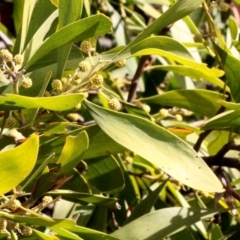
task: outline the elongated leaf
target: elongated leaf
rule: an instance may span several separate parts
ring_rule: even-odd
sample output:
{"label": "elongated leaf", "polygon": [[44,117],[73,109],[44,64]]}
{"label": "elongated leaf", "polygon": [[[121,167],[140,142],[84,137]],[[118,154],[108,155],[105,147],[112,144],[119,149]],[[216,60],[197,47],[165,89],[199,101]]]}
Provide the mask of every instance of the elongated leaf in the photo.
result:
{"label": "elongated leaf", "polygon": [[234,110],[238,112],[240,112],[240,103],[226,102],[228,101],[219,100],[218,103],[223,106],[227,108],[229,110]]}
{"label": "elongated leaf", "polygon": [[240,62],[239,60],[220,48],[216,44],[215,46],[216,50],[217,50],[220,57],[222,61],[225,73],[226,79],[226,83],[229,87],[231,91],[231,93],[233,97],[236,102],[240,102],[240,93],[239,95],[240,87],[240,83],[239,78],[240,80],[240,74],[239,70]]}
{"label": "elongated leaf", "polygon": [[48,0],[40,0],[42,1],[37,1],[32,13],[31,19],[27,33],[26,39],[25,46],[32,40],[33,40],[32,45],[34,46],[32,46],[34,49],[36,44],[37,46],[35,47],[39,47],[38,43],[39,41],[41,45],[42,43],[44,38],[48,32],[52,24],[52,23],[58,15],[57,11],[55,17],[51,19],[51,15],[56,9],[56,7]]}
{"label": "elongated leaf", "polygon": [[67,43],[73,42],[77,40],[80,41],[92,37],[100,35],[111,32],[111,22],[109,18],[101,14],[93,16],[80,20],[68,25],[68,26],[64,27],[47,39],[38,50],[30,55],[30,59],[25,67],[27,68],[49,52]]}
{"label": "elongated leaf", "polygon": [[86,161],[89,169],[87,174],[85,176],[89,183],[102,192],[109,193],[115,193],[121,190],[124,186],[124,179],[122,171],[118,163],[114,158],[110,156],[106,156],[106,157],[97,158],[89,160]]}
{"label": "elongated leaf", "polygon": [[165,27],[184,17],[199,7],[199,5],[204,1],[202,0],[194,0],[196,1],[189,0],[186,0],[182,1],[178,1],[164,13],[147,28],[135,39],[124,49],[122,50],[121,55],[125,54],[129,49],[130,48],[144,39],[148,37],[153,33],[157,34]]}
{"label": "elongated leaf", "polygon": [[47,33],[50,31],[52,23],[53,23],[58,16],[58,10],[55,10],[45,21],[37,30],[34,35],[30,40],[29,38],[29,42],[24,50],[23,54],[24,56],[24,62],[23,64],[28,61],[29,57],[33,55],[41,46],[43,43]]}
{"label": "elongated leaf", "polygon": [[157,66],[154,66],[149,68],[149,70],[156,69],[162,70],[165,71],[171,71],[180,75],[187,76],[192,77],[190,78],[196,79],[201,81],[204,80],[219,87],[224,88],[224,82],[218,78],[213,76],[211,76],[205,73],[205,71],[202,71],[197,69],[193,67],[184,66],[178,65],[170,65],[166,66],[161,65]]}
{"label": "elongated leaf", "polygon": [[160,36],[158,37],[151,37],[144,40],[134,46],[130,49],[131,53],[135,55],[135,56],[144,55],[160,55],[180,63],[186,66],[196,69],[196,70],[204,73],[203,77],[208,75],[215,78],[221,76],[225,73],[221,70],[216,68],[209,69],[206,64],[195,62],[188,51],[182,44],[172,38]]}
{"label": "elongated leaf", "polygon": [[[174,106],[182,108],[185,108],[194,112],[202,115],[211,117],[215,115],[219,109],[220,108],[218,102],[217,104],[217,100],[221,99],[222,95],[218,93],[211,91],[199,89],[195,89],[197,90],[175,90],[167,92],[163,94],[141,99],[140,100],[147,103],[151,103],[158,104],[162,106]],[[198,103],[201,102],[201,104]]]}
{"label": "elongated leaf", "polygon": [[163,169],[167,173],[179,181],[188,186],[201,190],[211,192],[222,192],[223,190],[220,182],[214,174],[205,163],[189,145],[165,129],[158,126],[147,120],[137,117],[116,112],[99,107],[85,100],[84,102],[91,114],[99,125],[110,137],[123,146]]}
{"label": "elongated leaf", "polygon": [[68,230],[77,234],[84,239],[91,240],[119,240],[119,239],[115,237],[102,232],[79,226],[75,226],[75,227],[68,228]]}
{"label": "elongated leaf", "polygon": [[[113,207],[116,203],[119,200],[116,198],[111,198],[100,195],[84,193],[80,192],[76,192],[67,190],[55,190],[57,191],[49,192],[47,193],[52,196],[57,196],[61,195],[62,197],[66,199],[70,199],[76,201],[76,199],[79,201],[84,201],[82,202],[90,203],[101,206],[106,207]],[[81,190],[80,188],[79,190]]]}
{"label": "elongated leaf", "polygon": [[18,36],[21,36],[20,49],[19,51],[20,53],[23,52],[24,47],[27,35],[27,31],[29,27],[31,17],[34,6],[36,2],[36,0],[25,0],[24,2],[24,6],[22,18],[21,35]]}
{"label": "elongated leaf", "polygon": [[0,101],[1,109],[8,110],[22,109],[24,108],[28,109],[37,108],[44,108],[49,110],[58,111],[62,111],[70,109],[74,107],[83,100],[84,97],[83,94],[72,94],[59,96],[51,97],[29,97],[13,94],[7,94],[3,97],[0,97]]}
{"label": "elongated leaf", "polygon": [[68,136],[67,138],[60,157],[57,163],[62,165],[61,166],[60,173],[64,175],[66,175],[70,172],[71,172],[74,167],[81,161],[84,154],[88,147],[88,138],[87,133],[84,131],[79,134],[80,135],[74,136]]}
{"label": "elongated leaf", "polygon": [[57,233],[57,235],[68,239],[77,240],[82,240],[82,238],[78,237],[76,234],[72,233],[69,231],[65,229],[57,227],[51,226],[53,227],[49,227],[50,229],[56,233]]}
{"label": "elongated leaf", "polygon": [[[75,0],[70,0],[72,1],[66,0],[61,0],[59,3],[59,29],[73,22],[78,20],[80,18],[82,10],[83,5],[83,1]],[[64,71],[66,62],[68,58],[70,51],[71,47],[71,43],[69,43],[64,45],[58,49],[58,65],[57,76],[60,80],[61,79],[63,71]]]}
{"label": "elongated leaf", "polygon": [[33,234],[31,234],[37,238],[33,238],[36,239],[52,240],[59,240],[59,238],[53,235],[49,235],[35,229],[33,229]]}
{"label": "elongated leaf", "polygon": [[15,148],[0,153],[0,173],[1,171],[0,179],[1,183],[0,190],[0,194],[3,194],[9,191],[14,187],[24,180],[32,170],[36,162],[38,151],[39,140],[38,135],[32,134],[28,140],[19,146]]}
{"label": "elongated leaf", "polygon": [[[95,158],[108,155],[122,152],[125,148],[123,147],[114,141],[107,135],[96,125],[93,126],[91,126],[74,130],[75,131],[71,131],[66,134],[58,136],[59,137],[54,136],[48,137],[42,137],[41,140],[41,145],[39,155],[39,161],[41,162],[48,158],[49,154],[53,152],[55,153],[55,162],[59,156],[62,150],[62,147],[65,141],[67,135],[75,136],[84,130],[86,131],[89,137],[89,147],[84,156],[84,159],[88,159]],[[48,150],[52,149],[52,151]]]}
{"label": "elongated leaf", "polygon": [[234,127],[240,128],[240,114],[238,111],[230,110],[225,112],[224,112],[213,117],[207,121],[205,123],[202,127],[203,130],[216,129],[225,129],[229,128],[231,129]]}
{"label": "elongated leaf", "polygon": [[161,191],[165,186],[168,180],[167,178],[163,183],[148,195],[145,199],[143,199],[141,203],[135,207],[133,212],[131,213],[130,218],[129,216],[124,224],[127,224],[146,214],[150,212],[154,204],[159,196],[159,195]]}
{"label": "elongated leaf", "polygon": [[156,211],[145,215],[130,223],[118,230],[111,234],[113,236],[118,238],[122,240],[128,239],[129,240],[144,240],[146,239],[151,240],[162,239],[167,236],[171,235],[202,219],[205,219],[210,217],[217,213],[216,209],[211,209],[207,210],[203,209],[187,208],[173,207],[171,208],[167,208]]}

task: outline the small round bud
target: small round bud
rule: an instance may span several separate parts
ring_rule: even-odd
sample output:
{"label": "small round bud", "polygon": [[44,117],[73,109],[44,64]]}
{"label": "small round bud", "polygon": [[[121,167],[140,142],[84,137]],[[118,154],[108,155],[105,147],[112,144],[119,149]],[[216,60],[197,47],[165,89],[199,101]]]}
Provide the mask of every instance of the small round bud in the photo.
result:
{"label": "small round bud", "polygon": [[229,4],[224,2],[220,2],[219,5],[219,7],[220,11],[225,12],[229,10],[230,6]]}
{"label": "small round bud", "polygon": [[9,220],[7,221],[8,223],[7,222],[8,229],[15,231],[19,229],[19,223]]}
{"label": "small round bud", "polygon": [[91,84],[95,87],[100,87],[103,82],[103,76],[100,74],[96,74],[91,78],[90,82],[91,80]]}
{"label": "small round bud", "polygon": [[120,67],[122,67],[126,65],[126,59],[122,59],[120,60],[115,62],[115,66]]}
{"label": "small round bud", "polygon": [[92,48],[92,46],[90,42],[88,41],[82,41],[80,45],[80,50],[83,52],[88,53]]}
{"label": "small round bud", "polygon": [[14,56],[13,61],[14,61],[16,65],[21,65],[23,61],[23,58],[21,54],[18,54]]}
{"label": "small round bud", "polygon": [[90,66],[88,62],[86,61],[81,61],[79,64],[79,71],[84,72],[88,71],[90,68]]}
{"label": "small round bud", "polygon": [[51,96],[50,92],[46,91],[44,93],[44,97],[50,97]]}
{"label": "small round bud", "polygon": [[145,112],[150,113],[151,109],[149,105],[145,104],[142,104],[141,108],[145,111]]}
{"label": "small round bud", "polygon": [[163,108],[161,110],[160,108],[159,114],[161,118],[165,118],[168,117],[168,110]]}
{"label": "small round bud", "polygon": [[11,116],[7,118],[6,121],[5,126],[8,128],[13,128],[16,124],[17,123],[15,118]]}
{"label": "small round bud", "polygon": [[44,196],[42,199],[42,204],[45,205],[46,205],[52,202],[53,200],[54,199],[50,196]]}
{"label": "small round bud", "polygon": [[80,117],[78,113],[69,113],[68,115],[67,113],[67,117],[71,122],[75,122],[79,121],[79,117]]}
{"label": "small round bud", "polygon": [[121,104],[118,99],[114,98],[113,97],[110,101],[109,99],[108,106],[109,108],[113,110],[116,110],[117,111],[121,109]]}
{"label": "small round bud", "polygon": [[0,230],[3,231],[1,230],[6,230],[7,224],[7,220],[6,220],[2,218],[0,218]]}
{"label": "small round bud", "polygon": [[8,207],[10,210],[14,211],[20,207],[21,206],[21,202],[19,200],[15,199]]}
{"label": "small round bud", "polygon": [[27,77],[28,78],[24,78],[22,81],[22,86],[25,88],[30,88],[32,85],[32,80],[31,79]]}
{"label": "small round bud", "polygon": [[51,87],[52,85],[53,90],[56,90],[61,91],[63,88],[62,82],[58,79],[54,79],[52,82]]}
{"label": "small round bud", "polygon": [[202,42],[203,38],[201,34],[196,34],[193,39],[194,39],[195,42]]}
{"label": "small round bud", "polygon": [[181,122],[183,119],[181,115],[180,114],[176,114],[175,117],[177,121]]}
{"label": "small round bud", "polygon": [[12,61],[13,56],[12,55],[7,49],[1,49],[0,52],[0,57],[6,62]]}
{"label": "small round bud", "polygon": [[26,236],[31,236],[33,231],[31,227],[28,226],[24,226],[24,227],[22,231],[23,235]]}

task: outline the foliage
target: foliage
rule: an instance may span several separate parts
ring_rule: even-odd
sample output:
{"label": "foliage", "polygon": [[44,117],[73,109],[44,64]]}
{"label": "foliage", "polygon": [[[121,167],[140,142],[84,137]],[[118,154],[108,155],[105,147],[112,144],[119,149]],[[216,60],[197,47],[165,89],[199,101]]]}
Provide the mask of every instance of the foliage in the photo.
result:
{"label": "foliage", "polygon": [[222,1],[184,0],[173,1],[161,0],[94,1],[70,0],[15,0],[13,16],[16,37],[0,22],[0,27],[6,49],[0,49],[0,122],[1,126],[0,157],[0,202],[0,239],[107,239],[111,240],[160,239],[238,239],[240,218],[238,209],[240,200],[239,189],[239,128],[240,124],[239,71],[239,54],[238,25],[236,18],[236,9],[240,9],[238,1],[228,4]]}

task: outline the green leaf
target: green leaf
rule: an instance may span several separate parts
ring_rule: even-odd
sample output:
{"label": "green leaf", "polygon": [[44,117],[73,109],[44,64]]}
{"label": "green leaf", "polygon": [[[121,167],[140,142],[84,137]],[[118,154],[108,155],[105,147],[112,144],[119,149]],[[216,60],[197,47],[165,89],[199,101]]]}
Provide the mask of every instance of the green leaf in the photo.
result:
{"label": "green leaf", "polygon": [[[194,61],[187,49],[182,44],[175,40],[169,37],[157,36],[159,37],[150,37],[142,41],[131,48],[130,51],[134,56],[149,55],[159,55],[175,61],[184,65],[191,68],[195,69],[200,72],[204,73],[203,77],[208,76],[210,76],[214,78],[214,79],[223,75],[225,73],[221,70],[216,68],[209,69],[206,64]],[[216,83],[218,83],[217,80]]]}
{"label": "green leaf", "polygon": [[[212,91],[204,90],[200,89],[197,89],[193,90],[174,90],[158,95],[140,99],[142,102],[157,104],[163,106],[174,106],[182,108],[185,108],[189,110],[202,115],[211,117],[215,115],[219,109],[220,108],[218,102],[217,104],[217,100],[221,99],[223,95]],[[198,103],[201,102],[201,104]]]}
{"label": "green leaf", "polygon": [[[42,1],[37,1],[34,8],[31,16],[31,20],[29,24],[29,25],[25,42],[24,49],[23,49],[24,51],[26,47],[31,41],[31,48],[38,48],[42,43],[47,34],[51,28],[54,21],[57,17],[58,16],[58,12],[57,11],[53,14],[52,14],[56,9],[51,3],[49,0],[40,0]],[[14,52],[17,53],[19,52]]]}
{"label": "green leaf", "polygon": [[[29,42],[26,47],[25,47],[23,52],[20,53],[23,53],[24,59],[23,64],[24,64],[28,61],[30,56],[31,56],[41,47],[43,43],[47,33],[51,30],[52,26],[52,25],[57,18],[58,16],[58,10],[53,11],[49,17],[42,23],[34,34],[29,40]],[[31,35],[31,32],[30,33]]]}
{"label": "green leaf", "polygon": [[1,109],[5,110],[11,110],[27,108],[26,109],[38,108],[42,108],[55,111],[64,111],[70,109],[74,107],[83,100],[84,96],[83,94],[79,93],[80,94],[74,93],[76,94],[71,94],[52,97],[29,97],[13,94],[7,94],[4,96],[0,96],[0,101]]}
{"label": "green leaf", "polygon": [[25,0],[24,3],[23,13],[22,18],[21,33],[22,34],[18,36],[21,36],[20,48],[19,53],[22,53],[23,51],[26,40],[27,35],[27,31],[29,27],[31,18],[32,12],[33,11],[36,0]]}
{"label": "green leaf", "polygon": [[88,165],[88,169],[89,169],[86,175],[85,176],[89,183],[99,190],[99,191],[111,194],[115,193],[121,190],[124,186],[124,179],[122,171],[117,161],[111,156],[105,156],[107,157],[103,157],[92,159],[87,160],[86,162]]}
{"label": "green leaf", "polygon": [[187,0],[183,1],[178,1],[165,12],[149,26],[140,34],[129,44],[119,53],[122,55],[128,52],[129,49],[133,46],[146,38],[147,38],[152,34],[157,34],[164,28],[189,14],[193,11],[199,7],[199,5],[204,1],[202,0],[196,0],[194,1],[190,0]]}
{"label": "green leaf", "polygon": [[35,165],[38,153],[39,141],[38,135],[32,134],[24,143],[17,147],[0,153],[0,173],[1,171],[0,182],[1,180],[0,194],[4,194],[9,191],[23,181],[30,173]]}
{"label": "green leaf", "polygon": [[57,227],[51,226],[53,227],[49,227],[53,232],[57,233],[58,236],[61,236],[69,239],[76,240],[82,240],[80,239],[84,240],[83,239],[79,237],[75,234],[63,228]]}
{"label": "green leaf", "polygon": [[79,134],[80,135],[74,136],[68,136],[67,138],[60,157],[57,163],[61,165],[60,173],[63,175],[68,175],[77,164],[81,161],[84,154],[88,147],[88,137],[87,133],[84,131]]}
{"label": "green leaf", "polygon": [[[60,1],[59,2],[59,29],[73,22],[78,20],[80,17],[82,12],[83,2],[84,1],[74,0],[70,0],[72,1],[66,0],[62,0]],[[57,76],[60,80],[62,78],[62,74],[65,68],[65,65],[69,55],[72,43],[67,43],[58,49],[58,53],[57,58],[58,56],[57,67]]]}
{"label": "green leaf", "polygon": [[205,73],[205,71],[199,70],[193,67],[184,66],[178,65],[167,65],[169,66],[160,65],[156,66],[156,65],[146,69],[148,70],[152,70],[157,69],[169,72],[170,71],[171,71],[180,75],[187,76],[188,76],[194,79],[201,81],[203,80],[220,87],[220,88],[224,88],[224,82],[218,78],[214,76],[211,76]]}
{"label": "green leaf", "polygon": [[157,187],[154,191],[150,192],[148,196],[142,200],[140,204],[139,204],[135,207],[133,212],[131,213],[130,217],[127,218],[126,222],[124,222],[124,225],[137,219],[145,214],[149,213],[154,205],[154,204],[159,196],[159,195],[161,191],[165,186],[168,180],[167,178],[166,180]]}
{"label": "green leaf", "polygon": [[[56,190],[52,192],[51,191],[47,193],[52,196],[57,196],[61,195],[64,199],[67,199],[71,201],[74,200],[73,202],[80,201],[87,203],[89,203],[100,206],[105,207],[115,207],[115,205],[118,200],[117,198],[112,198],[106,197],[101,195],[84,193],[80,192],[76,192],[67,190]],[[80,188],[79,190],[81,190]]]}
{"label": "green leaf", "polygon": [[64,145],[66,137],[70,135],[75,136],[79,134],[80,132],[85,131],[87,132],[89,139],[89,147],[84,155],[84,159],[89,159],[108,155],[123,152],[124,148],[113,140],[100,129],[98,125],[95,125],[82,128],[78,128],[65,134],[56,137],[56,136],[47,137],[43,136],[41,137],[41,141],[38,161],[41,162],[48,158],[51,153],[55,152],[55,162],[56,162],[61,153],[63,144]]}
{"label": "green leaf", "polygon": [[240,102],[240,93],[239,95],[240,88],[240,84],[239,80],[240,78],[240,74],[239,70],[240,62],[239,60],[220,48],[216,44],[215,47],[220,57],[224,68],[226,79],[226,83],[229,87],[231,91],[232,96],[236,102]]}
{"label": "green leaf", "polygon": [[232,39],[232,40],[236,40],[238,36],[238,24],[236,20],[233,16],[229,16],[228,20],[228,24]]}
{"label": "green leaf", "polygon": [[[29,59],[30,59],[25,67],[26,69],[42,57],[51,51],[67,43],[83,40],[92,37],[100,35],[111,32],[111,22],[109,18],[101,14],[97,14],[99,15],[92,16],[75,22],[67,26],[62,28],[46,40],[42,45],[35,53],[31,53]],[[24,61],[24,66],[26,63]]]}
{"label": "green leaf", "polygon": [[[35,229],[33,229],[33,234],[31,235],[37,237],[33,239],[49,240],[59,240],[59,238],[53,235],[46,234],[42,232]],[[29,239],[29,238],[30,237],[26,238]]]}
{"label": "green leaf", "polygon": [[134,239],[143,240],[147,239],[150,240],[163,239],[163,238],[173,234],[183,229],[192,224],[204,219],[211,217],[217,213],[216,209],[209,209],[207,210],[203,209],[187,208],[175,207],[167,208],[156,211],[145,215],[130,223],[118,230],[111,234],[113,236],[118,238],[122,240],[128,239],[129,240],[136,240]]}
{"label": "green leaf", "polygon": [[218,102],[220,105],[225,107],[226,109],[230,110],[234,110],[240,112],[240,104],[231,102],[228,102],[223,100],[219,100]]}
{"label": "green leaf", "polygon": [[0,69],[0,87],[7,85],[11,84],[10,83],[10,82],[6,77],[2,71]]}
{"label": "green leaf", "polygon": [[168,174],[184,184],[199,190],[210,192],[222,192],[223,190],[222,185],[212,171],[190,146],[180,139],[165,129],[151,122],[141,118],[105,109],[97,106],[85,100],[84,102],[93,117],[101,128],[113,139],[120,144],[149,161],[158,166]]}
{"label": "green leaf", "polygon": [[91,240],[119,240],[119,239],[115,237],[102,232],[101,232],[87,228],[79,226],[75,226],[75,227],[68,228],[68,230],[77,234],[84,239]]}
{"label": "green leaf", "polygon": [[240,128],[240,114],[238,111],[230,110],[225,112],[224,112],[213,117],[207,121],[205,123],[203,127],[202,128],[203,130],[216,129],[227,129],[227,128],[231,129],[234,127]]}

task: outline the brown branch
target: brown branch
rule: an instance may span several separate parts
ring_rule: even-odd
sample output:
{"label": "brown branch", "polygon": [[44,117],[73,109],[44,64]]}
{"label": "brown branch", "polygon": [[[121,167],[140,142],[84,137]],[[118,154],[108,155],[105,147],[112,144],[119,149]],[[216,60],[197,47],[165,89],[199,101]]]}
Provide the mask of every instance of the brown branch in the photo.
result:
{"label": "brown branch", "polygon": [[[210,134],[212,130],[207,130],[205,131],[200,134],[198,139],[193,148],[196,152],[198,152],[204,139]],[[226,108],[223,106],[221,106],[218,111],[216,115],[217,115],[225,111]],[[226,101],[231,101],[231,97],[229,93],[226,99]]]}
{"label": "brown branch", "polygon": [[213,166],[225,167],[234,168],[240,170],[240,161],[238,159],[226,157],[222,157],[221,159],[216,158],[216,156],[210,156],[208,157],[202,157],[202,158],[210,167]]}

